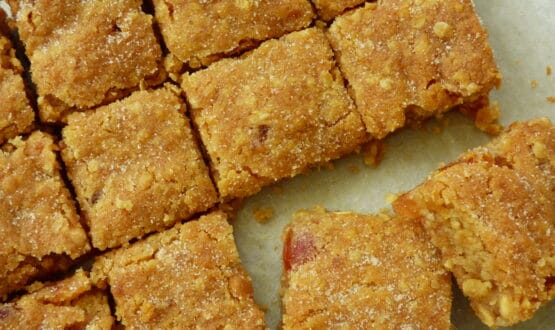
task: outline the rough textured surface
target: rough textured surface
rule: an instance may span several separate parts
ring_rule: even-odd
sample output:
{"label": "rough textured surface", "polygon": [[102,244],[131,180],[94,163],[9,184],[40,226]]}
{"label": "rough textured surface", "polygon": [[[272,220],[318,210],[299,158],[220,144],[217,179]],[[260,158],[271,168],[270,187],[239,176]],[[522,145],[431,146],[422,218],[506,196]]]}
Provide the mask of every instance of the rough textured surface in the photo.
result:
{"label": "rough textured surface", "polygon": [[162,81],[165,75],[160,72],[161,51],[152,29],[152,17],[143,13],[141,9],[142,0],[63,1],[32,0],[11,0],[10,3],[15,16],[20,36],[25,45],[27,55],[30,59],[32,79],[37,88],[40,119],[48,122],[64,120],[64,116],[71,111],[93,107],[121,97],[140,86],[156,84]]}
{"label": "rough textured surface", "polygon": [[429,242],[429,238],[417,223],[398,217],[391,217],[387,214],[365,215],[343,212],[331,213],[319,208],[310,211],[301,211],[295,214],[292,221],[284,231],[284,249],[283,304],[284,308],[283,329],[319,329],[328,328],[358,329],[383,328],[410,329],[448,329],[450,325],[451,293],[451,282],[449,274],[441,266],[439,252]]}
{"label": "rough textured surface", "polygon": [[193,67],[207,64],[217,59],[224,54],[228,54],[252,47],[259,41],[281,36],[289,32],[305,28],[312,22],[313,14],[310,3],[306,0],[285,0],[281,1],[255,0],[231,0],[209,1],[187,0],[154,0],[155,16],[159,24],[165,42],[170,52],[182,61]]}
{"label": "rough textured surface", "polygon": [[109,329],[113,326],[114,320],[111,314],[107,297],[103,291],[93,287],[85,272],[79,269],[73,277],[56,282],[44,284],[40,283],[35,283],[28,288],[30,292],[13,302],[0,305],[0,329]]}
{"label": "rough textured surface", "polygon": [[331,20],[348,9],[364,3],[366,0],[311,0],[315,7],[319,18],[325,21],[329,21]]}
{"label": "rough textured surface", "polygon": [[439,169],[418,187],[397,199],[394,204],[395,212],[419,219],[431,236],[433,244],[441,250],[444,264],[454,275],[464,294],[469,297],[473,308],[482,321],[489,326],[505,326],[530,318],[540,305],[555,297],[555,131],[549,120],[544,118],[510,125],[509,131],[487,145],[465,153],[458,160]]}
{"label": "rough textured surface", "polygon": [[500,78],[491,49],[487,42],[487,34],[475,13],[471,0],[448,0],[444,1],[430,0],[384,0],[378,4],[373,3],[352,11],[336,19],[329,29],[328,37],[337,55],[340,68],[348,83],[350,92],[365,123],[369,133],[378,138],[382,138],[389,133],[405,125],[408,120],[418,121],[424,118],[440,114],[457,105],[474,100],[486,94],[495,86],[499,85]]}
{"label": "rough textured surface", "polygon": [[30,106],[26,95],[25,88],[22,78],[23,69],[19,61],[15,56],[15,49],[13,48],[9,38],[9,29],[6,23],[6,16],[3,10],[0,8],[0,93],[1,97],[0,114],[0,144],[13,137],[19,134],[27,132],[32,128],[32,124],[34,120],[34,112]]}
{"label": "rough textured surface", "polygon": [[323,33],[318,29],[312,28],[290,34],[278,40],[267,41],[254,51],[238,59],[224,59],[203,70],[183,77],[182,85],[192,109],[191,113],[207,151],[220,194],[223,198],[244,197],[259,191],[261,187],[282,178],[293,176],[303,171],[308,167],[339,157],[356,149],[365,139],[364,127],[343,85],[342,79],[335,66],[332,52]]}
{"label": "rough textured surface", "polygon": [[264,329],[263,314],[254,303],[250,278],[242,268],[232,235],[232,227],[228,224],[224,212],[215,212],[196,220],[178,225],[167,231],[151,236],[128,247],[108,253],[96,262],[93,271],[98,282],[103,283],[106,279],[115,300],[117,316],[124,326],[132,328],[163,328]]}
{"label": "rough textured surface", "polygon": [[66,268],[70,259],[74,259],[85,253],[89,248],[86,234],[81,226],[71,197],[60,176],[58,163],[54,152],[56,148],[51,137],[41,132],[35,132],[25,141],[18,137],[11,140],[0,151],[0,238],[0,298],[4,299],[8,293],[22,288],[32,279],[42,274]]}
{"label": "rough textured surface", "polygon": [[91,111],[73,113],[68,118],[68,124],[63,130],[62,157],[67,167],[68,176],[74,185],[83,214],[89,225],[93,246],[101,249],[117,246],[150,232],[163,229],[198,212],[206,210],[216,202],[217,196],[200,152],[195,142],[187,119],[184,114],[185,106],[182,100],[172,91],[171,84],[166,87],[152,91],[138,91],[125,99]]}

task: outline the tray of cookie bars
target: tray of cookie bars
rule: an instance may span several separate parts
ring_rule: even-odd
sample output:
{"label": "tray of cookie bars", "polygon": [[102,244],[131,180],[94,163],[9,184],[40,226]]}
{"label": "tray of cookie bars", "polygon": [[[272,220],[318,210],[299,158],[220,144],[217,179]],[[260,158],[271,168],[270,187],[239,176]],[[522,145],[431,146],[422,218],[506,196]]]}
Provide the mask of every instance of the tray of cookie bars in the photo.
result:
{"label": "tray of cookie bars", "polygon": [[0,83],[0,329],[78,328],[345,329],[475,329],[495,327],[518,329],[555,328],[555,159],[555,79],[552,75],[555,25],[549,17],[555,6],[548,0],[524,3],[480,0],[281,0],[226,0],[214,1],[160,0],[73,1],[9,0],[0,4]]}

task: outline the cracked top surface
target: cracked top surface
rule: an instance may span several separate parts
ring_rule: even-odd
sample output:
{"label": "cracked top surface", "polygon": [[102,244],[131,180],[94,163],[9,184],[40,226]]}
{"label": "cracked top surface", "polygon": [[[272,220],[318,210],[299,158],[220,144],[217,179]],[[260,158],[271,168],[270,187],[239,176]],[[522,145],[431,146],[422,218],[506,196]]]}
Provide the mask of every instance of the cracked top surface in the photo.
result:
{"label": "cracked top surface", "polygon": [[450,327],[451,287],[450,275],[441,267],[439,253],[430,243],[423,229],[416,223],[400,217],[392,217],[386,214],[364,215],[346,212],[326,212],[322,207],[309,211],[301,211],[295,214],[292,221],[284,230],[284,249],[283,302],[284,310],[283,321],[284,329],[297,329],[348,328],[359,329],[382,328],[415,329],[446,329]]}
{"label": "cracked top surface", "polygon": [[9,141],[0,152],[0,238],[0,294],[2,298],[9,292],[19,289],[31,279],[36,266],[34,262],[50,256],[64,254],[76,259],[89,249],[88,239],[80,223],[73,200],[60,175],[55,152],[56,148],[51,136],[38,131],[32,134],[24,141],[18,137]]}
{"label": "cracked top surface", "polygon": [[178,225],[162,233],[156,234],[122,249],[108,253],[96,262],[93,271],[96,280],[100,283],[107,281],[116,304],[116,314],[124,326],[136,328],[173,328],[264,329],[263,314],[254,303],[251,282],[246,272],[242,268],[232,235],[232,228],[227,222],[224,212],[214,212],[199,219]]}
{"label": "cracked top surface", "polygon": [[368,132],[378,138],[382,138],[391,132],[405,125],[407,119],[418,119],[438,114],[464,102],[470,101],[489,92],[493,87],[499,84],[500,78],[491,49],[487,42],[487,34],[475,13],[471,0],[385,0],[378,3],[371,3],[337,18],[331,26],[328,35],[332,46],[337,54],[340,69],[344,74],[350,88],[350,92],[365,122]]}
{"label": "cracked top surface", "polygon": [[283,0],[279,1],[257,0],[229,0],[209,1],[187,0],[154,0],[155,15],[167,46],[171,53],[184,62],[188,62],[193,67],[199,66],[198,61],[205,62],[210,62],[210,57],[216,57],[223,53],[229,53],[251,46],[253,42],[281,36],[288,32],[298,30],[308,26],[312,22],[313,14],[310,3],[306,0]]}
{"label": "cracked top surface", "polygon": [[172,90],[171,84],[161,89],[135,92],[126,99],[89,111],[73,113],[68,118],[68,124],[62,131],[62,157],[66,165],[68,175],[74,186],[82,212],[89,225],[93,245],[100,249],[117,246],[152,231],[161,230],[198,212],[206,210],[216,202],[216,193],[186,117],[184,102]]}
{"label": "cracked top surface", "polygon": [[39,108],[41,119],[48,121],[58,121],[66,107],[87,108],[101,104],[106,99],[110,99],[121,90],[137,87],[141,81],[158,73],[162,54],[152,29],[152,16],[142,13],[140,0],[63,1],[31,0],[9,1],[14,12],[20,36],[25,45],[27,55],[31,63],[32,78],[37,87]]}
{"label": "cracked top surface", "polygon": [[220,194],[224,198],[241,197],[256,193],[262,186],[283,178],[298,174],[309,166],[337,158],[356,149],[365,139],[364,126],[346,91],[333,59],[333,54],[323,33],[317,27],[290,34],[278,40],[267,41],[254,51],[236,59],[225,59],[213,64],[207,69],[183,76],[182,86],[191,106],[191,113],[209,157]]}
{"label": "cracked top surface", "polygon": [[34,112],[30,106],[25,92],[25,88],[22,77],[23,68],[15,56],[15,49],[13,48],[9,38],[9,29],[6,23],[6,15],[0,7],[0,94],[2,97],[2,104],[0,107],[0,144],[5,142],[8,139],[30,130],[34,117]]}
{"label": "cracked top surface", "polygon": [[114,322],[105,293],[91,286],[91,282],[84,271],[79,270],[71,277],[60,281],[45,284],[35,283],[28,287],[29,293],[24,295],[16,301],[8,304],[0,305],[0,329],[7,329],[97,329],[110,329]]}
{"label": "cracked top surface", "polygon": [[486,145],[463,154],[458,160],[439,169],[422,184],[395,201],[394,207],[397,212],[421,220],[432,239],[432,243],[441,250],[444,265],[453,273],[463,292],[470,300],[472,307],[487,326],[506,326],[531,318],[537,309],[555,296],[555,129],[547,118],[514,123],[508,131]]}

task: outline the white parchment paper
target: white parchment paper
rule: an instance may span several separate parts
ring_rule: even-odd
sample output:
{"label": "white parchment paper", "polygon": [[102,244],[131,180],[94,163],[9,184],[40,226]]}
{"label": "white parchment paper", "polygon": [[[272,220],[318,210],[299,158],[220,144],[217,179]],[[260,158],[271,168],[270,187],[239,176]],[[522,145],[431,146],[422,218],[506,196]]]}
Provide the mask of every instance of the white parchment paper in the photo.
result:
{"label": "white parchment paper", "polygon": [[[322,205],[331,210],[354,211],[365,213],[374,213],[387,206],[384,195],[410,189],[419,183],[442,162],[448,162],[454,159],[463,151],[486,142],[491,138],[477,130],[469,119],[457,114],[449,114],[449,124],[438,134],[428,130],[402,130],[386,139],[387,147],[385,159],[377,169],[368,168],[362,163],[361,156],[355,155],[334,162],[335,169],[315,171],[271,186],[247,200],[234,223],[236,240],[242,260],[253,279],[256,301],[267,309],[266,318],[269,326],[274,329],[280,321],[280,299],[279,294],[281,270],[281,232],[296,210]],[[555,74],[547,77],[546,66],[551,65],[555,68],[555,0],[475,0],[476,8],[490,34],[490,42],[494,50],[499,68],[504,75],[503,88],[493,93],[491,98],[499,102],[502,113],[501,124],[506,125],[514,121],[546,116],[555,122],[555,104],[547,102],[546,96],[555,96]],[[457,329],[486,329],[474,315],[460,292],[455,292],[452,320]],[[551,303],[538,312],[532,320],[517,325],[512,329],[555,329],[555,303]],[[276,214],[269,222],[262,224],[254,220],[253,210],[260,207],[271,207]],[[439,122],[431,122],[429,126],[443,127]],[[531,87],[532,79],[539,83],[535,89]]]}

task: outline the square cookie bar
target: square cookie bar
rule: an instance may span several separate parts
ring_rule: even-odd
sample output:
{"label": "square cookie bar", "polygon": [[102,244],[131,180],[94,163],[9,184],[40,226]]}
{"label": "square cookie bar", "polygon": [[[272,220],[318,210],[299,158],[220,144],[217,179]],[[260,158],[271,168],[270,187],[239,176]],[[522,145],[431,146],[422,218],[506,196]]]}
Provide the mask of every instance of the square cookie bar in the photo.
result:
{"label": "square cookie bar", "polygon": [[61,177],[55,151],[57,147],[54,143],[52,137],[37,130],[24,140],[19,137],[13,139],[4,145],[0,153],[0,266],[0,299],[5,299],[9,293],[21,289],[33,279],[69,267],[70,261],[86,253],[89,249],[88,239],[80,223],[73,200]]}
{"label": "square cookie bar", "polygon": [[0,7],[0,93],[1,97],[0,116],[0,144],[13,137],[19,134],[27,132],[32,128],[32,124],[34,120],[34,113],[28,101],[22,76],[23,69],[20,62],[15,56],[15,51],[9,37],[10,31],[7,25],[5,12]]}
{"label": "square cookie bar", "polygon": [[311,0],[316,9],[319,18],[325,21],[329,21],[341,14],[346,10],[357,6],[364,3],[366,0]]}
{"label": "square cookie bar", "polygon": [[431,238],[432,243],[440,249],[445,267],[452,272],[464,294],[468,297],[475,312],[485,324],[491,327],[509,325],[531,318],[537,309],[555,296],[555,129],[546,118],[512,124],[508,131],[488,144],[463,154],[458,160],[439,169],[417,188],[399,197],[393,204],[396,213],[421,220]]}
{"label": "square cookie bar", "polygon": [[191,107],[191,114],[208,154],[217,186],[223,199],[248,196],[259,191],[261,187],[285,177],[291,177],[310,167],[339,157],[356,149],[366,138],[363,124],[343,85],[343,81],[334,63],[333,54],[322,31],[315,27],[292,33],[278,40],[267,41],[254,51],[236,59],[225,59],[213,64],[208,68],[183,77],[182,85]]}
{"label": "square cookie bar", "polygon": [[101,250],[120,245],[150,232],[164,229],[198,212],[205,211],[216,202],[217,196],[201,154],[193,137],[188,120],[185,116],[185,104],[168,84],[165,88],[148,91],[137,91],[127,98],[93,110],[73,113],[68,118],[68,125],[63,129],[62,156],[67,168],[67,173],[74,186],[83,215],[89,226],[93,246]]}
{"label": "square cookie bar", "polygon": [[439,115],[455,106],[486,96],[493,87],[499,85],[501,76],[496,66],[491,49],[487,41],[487,34],[475,13],[472,0],[419,1],[403,0],[385,0],[378,3],[372,3],[336,18],[329,30],[328,36],[338,58],[339,66],[346,79],[353,98],[370,134],[379,139],[411,121],[418,122],[427,117]]}
{"label": "square cookie bar", "polygon": [[229,329],[264,329],[264,314],[254,303],[251,281],[241,264],[233,238],[231,225],[227,223],[225,213],[217,211],[193,221],[177,225],[172,229],[151,236],[130,246],[113,251],[99,258],[92,269],[96,280],[101,284],[106,281],[115,300],[116,315],[124,326],[130,328],[142,327],[163,329],[174,328]]}
{"label": "square cookie bar", "polygon": [[393,217],[387,214],[365,215],[346,212],[326,212],[322,207],[309,211],[300,211],[293,216],[293,220],[284,230],[283,260],[284,264],[283,285],[283,329],[322,329],[326,328],[359,329],[446,329],[450,328],[451,292],[451,278],[441,265],[439,253],[431,244],[423,229],[419,224],[400,217]]}
{"label": "square cookie bar", "polygon": [[114,323],[108,303],[108,299],[105,292],[92,286],[91,282],[86,273],[79,269],[72,277],[54,283],[36,283],[28,287],[29,293],[24,295],[13,302],[0,305],[0,329],[111,329]]}
{"label": "square cookie bar", "polygon": [[154,0],[155,17],[158,23],[166,45],[171,53],[181,61],[186,63],[193,68],[208,64],[224,56],[252,47],[261,41],[272,38],[279,37],[287,33],[307,27],[312,22],[313,14],[309,0],[283,0],[279,1],[231,0],[209,1],[187,0]]}
{"label": "square cookie bar", "polygon": [[39,118],[43,121],[50,122],[65,121],[65,116],[72,111],[84,109],[104,104],[127,95],[131,90],[161,82],[166,77],[160,70],[162,53],[152,28],[152,16],[141,12],[141,0],[113,0],[87,1],[10,0],[20,37],[25,45],[27,55],[31,64],[31,73],[38,95]]}

